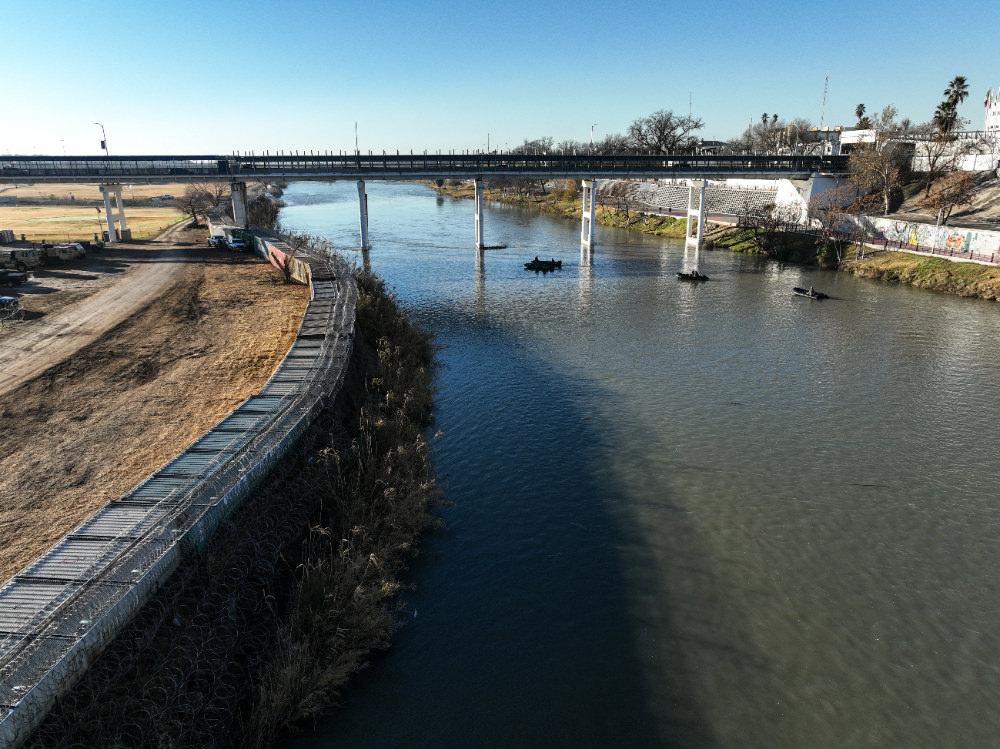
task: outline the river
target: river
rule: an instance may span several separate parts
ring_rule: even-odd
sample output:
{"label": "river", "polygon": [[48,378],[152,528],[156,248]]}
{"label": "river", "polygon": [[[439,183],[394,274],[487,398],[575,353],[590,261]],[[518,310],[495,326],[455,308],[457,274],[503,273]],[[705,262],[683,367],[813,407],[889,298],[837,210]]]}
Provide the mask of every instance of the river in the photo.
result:
{"label": "river", "polygon": [[[368,183],[373,268],[387,279],[414,320],[434,333],[439,349],[433,458],[451,507],[441,512],[448,527],[425,538],[408,578],[405,621],[388,653],[378,655],[345,693],[344,704],[292,747],[660,745],[785,747],[994,745],[1000,735],[1000,534],[999,479],[998,306],[721,252],[702,253],[701,269],[713,280],[696,286],[675,280],[684,258],[680,243],[597,226],[593,266],[579,264],[579,223],[490,203],[485,212],[486,242],[510,244],[475,263],[472,201],[441,198],[420,184]],[[357,247],[357,193],[353,184],[293,183],[281,219],[290,228],[325,235],[341,248]],[[537,255],[564,259],[564,270],[546,275],[524,272],[522,262]],[[836,298],[821,303],[791,296],[790,288],[814,285]]]}

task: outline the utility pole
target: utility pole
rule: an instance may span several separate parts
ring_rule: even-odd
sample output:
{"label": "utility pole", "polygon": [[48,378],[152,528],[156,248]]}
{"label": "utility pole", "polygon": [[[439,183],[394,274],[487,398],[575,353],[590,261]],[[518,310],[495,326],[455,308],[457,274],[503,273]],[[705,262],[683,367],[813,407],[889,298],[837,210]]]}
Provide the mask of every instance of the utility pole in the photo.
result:
{"label": "utility pole", "polygon": [[825,120],[825,109],[827,100],[829,76],[827,73],[824,80],[824,84],[821,111],[820,130],[823,131]]}
{"label": "utility pole", "polygon": [[593,153],[594,147],[594,134],[595,128],[598,123],[592,123],[590,129],[590,147],[591,153]]}
{"label": "utility pole", "polygon": [[358,124],[355,120],[355,146],[356,156],[359,155],[358,140]]}

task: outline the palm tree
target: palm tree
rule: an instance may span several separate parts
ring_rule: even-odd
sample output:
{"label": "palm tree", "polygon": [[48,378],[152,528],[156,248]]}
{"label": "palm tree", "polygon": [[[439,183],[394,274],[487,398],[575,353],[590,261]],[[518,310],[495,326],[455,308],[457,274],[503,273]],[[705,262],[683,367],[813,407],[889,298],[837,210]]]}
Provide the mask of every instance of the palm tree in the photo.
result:
{"label": "palm tree", "polygon": [[968,96],[968,85],[965,76],[956,76],[948,85],[944,92],[946,98],[945,101],[951,104],[953,108],[964,101]]}
{"label": "palm tree", "polygon": [[934,126],[942,133],[949,133],[954,126],[957,116],[956,110],[947,102],[943,102],[937,106],[932,119]]}
{"label": "palm tree", "polygon": [[863,103],[859,103],[856,107],[855,114],[859,122],[862,120],[865,114],[866,108]]}

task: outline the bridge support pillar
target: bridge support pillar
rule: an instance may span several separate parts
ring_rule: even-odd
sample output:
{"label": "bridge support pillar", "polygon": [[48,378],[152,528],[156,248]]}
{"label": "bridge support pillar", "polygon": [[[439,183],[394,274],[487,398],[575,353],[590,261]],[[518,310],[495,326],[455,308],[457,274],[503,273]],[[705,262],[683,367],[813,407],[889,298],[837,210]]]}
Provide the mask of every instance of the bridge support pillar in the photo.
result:
{"label": "bridge support pillar", "polygon": [[[115,243],[124,238],[128,238],[128,229],[125,215],[121,184],[101,184],[100,189],[103,199],[108,235],[108,243]],[[116,228],[116,221],[120,224]]]}
{"label": "bridge support pillar", "polygon": [[589,251],[592,247],[594,234],[595,206],[596,202],[597,180],[584,180],[582,183],[582,206],[581,229],[581,247]]}
{"label": "bridge support pillar", "polygon": [[[689,193],[686,226],[685,250],[692,246],[696,251],[701,249],[704,230],[705,202],[706,180],[688,180]],[[692,218],[696,223],[692,232]]]}
{"label": "bridge support pillar", "polygon": [[478,251],[484,249],[483,232],[483,218],[482,214],[483,202],[483,181],[481,177],[474,178],[474,192],[475,214],[474,219],[475,241],[475,249]]}
{"label": "bridge support pillar", "polygon": [[234,222],[236,226],[243,228],[247,228],[248,224],[247,199],[247,190],[245,182],[231,182],[231,199]]}
{"label": "bridge support pillar", "polygon": [[365,181],[359,178],[357,185],[359,200],[359,223],[361,250],[366,251],[370,249],[369,232],[369,222],[368,205]]}

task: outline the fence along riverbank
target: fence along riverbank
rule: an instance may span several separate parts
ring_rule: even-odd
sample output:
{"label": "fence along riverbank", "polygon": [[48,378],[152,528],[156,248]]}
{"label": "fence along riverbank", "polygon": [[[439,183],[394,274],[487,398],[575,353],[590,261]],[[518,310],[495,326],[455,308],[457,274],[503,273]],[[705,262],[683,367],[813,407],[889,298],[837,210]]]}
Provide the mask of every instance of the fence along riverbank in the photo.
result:
{"label": "fence along riverbank", "polygon": [[[301,434],[341,386],[353,345],[357,286],[344,261],[315,254],[300,258],[307,266],[312,295],[294,345],[265,386],[174,459],[131,490],[93,514],[36,561],[0,588],[0,746],[16,746],[27,738],[57,698],[62,695],[179,565],[204,549],[221,522],[233,512]],[[273,240],[260,238],[258,252]]]}

